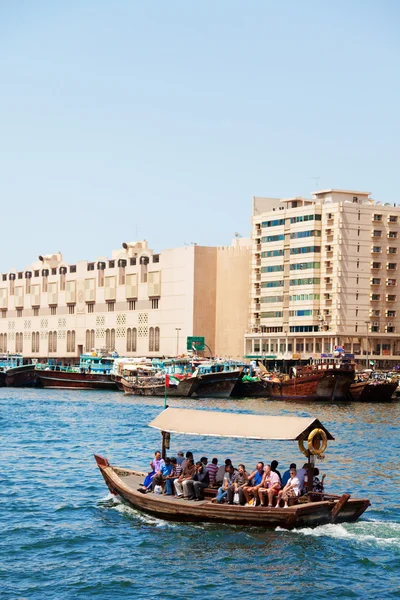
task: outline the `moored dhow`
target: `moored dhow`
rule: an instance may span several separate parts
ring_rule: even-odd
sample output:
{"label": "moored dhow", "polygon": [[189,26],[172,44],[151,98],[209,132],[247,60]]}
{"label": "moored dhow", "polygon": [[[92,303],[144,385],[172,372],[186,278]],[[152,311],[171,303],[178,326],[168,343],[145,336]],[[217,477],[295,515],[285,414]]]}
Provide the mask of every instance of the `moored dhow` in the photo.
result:
{"label": "moored dhow", "polygon": [[162,452],[163,458],[169,445],[171,433],[195,435],[252,439],[297,441],[301,451],[307,455],[308,463],[308,493],[287,507],[258,507],[242,506],[217,503],[212,501],[216,488],[206,488],[204,498],[198,502],[151,493],[145,494],[138,490],[146,474],[138,471],[112,466],[106,458],[95,455],[96,462],[110,492],[118,496],[133,507],[154,516],[168,520],[199,522],[221,523],[269,528],[281,527],[287,529],[303,527],[313,527],[324,524],[356,521],[370,505],[369,499],[354,499],[347,493],[337,495],[312,492],[314,461],[315,457],[325,452],[328,440],[335,439],[318,419],[297,417],[271,417],[263,415],[226,413],[222,412],[167,408],[148,425],[160,430],[162,435]]}
{"label": "moored dhow", "polygon": [[66,367],[59,365],[44,365],[40,364],[36,365],[37,387],[63,389],[95,389],[118,390],[116,382],[111,377],[111,369],[114,358],[94,353],[81,355],[79,366]]}

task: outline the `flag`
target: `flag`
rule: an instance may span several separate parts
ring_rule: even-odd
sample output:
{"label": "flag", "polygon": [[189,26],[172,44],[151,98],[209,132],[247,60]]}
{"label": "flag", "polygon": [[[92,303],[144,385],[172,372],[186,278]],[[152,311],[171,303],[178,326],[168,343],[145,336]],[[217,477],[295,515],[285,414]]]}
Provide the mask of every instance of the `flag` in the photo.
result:
{"label": "flag", "polygon": [[168,388],[180,385],[179,384],[179,379],[175,377],[172,375],[166,374],[166,379],[165,384],[167,388]]}

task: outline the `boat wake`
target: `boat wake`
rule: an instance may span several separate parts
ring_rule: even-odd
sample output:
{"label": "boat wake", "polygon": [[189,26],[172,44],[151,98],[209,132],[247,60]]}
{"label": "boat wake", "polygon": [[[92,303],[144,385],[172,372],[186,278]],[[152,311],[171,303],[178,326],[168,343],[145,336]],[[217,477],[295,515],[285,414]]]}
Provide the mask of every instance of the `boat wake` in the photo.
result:
{"label": "boat wake", "polygon": [[133,508],[125,503],[118,497],[110,493],[106,497],[99,501],[99,503],[119,512],[121,514],[129,517],[151,526],[175,528],[176,524],[146,514]]}
{"label": "boat wake", "polygon": [[[374,521],[361,521],[357,523],[347,524],[330,524],[319,526],[315,528],[294,529],[290,533],[306,536],[321,537],[329,537],[333,539],[345,540],[362,544],[377,546],[383,548],[389,548],[400,551],[400,523],[387,521]],[[277,527],[277,531],[287,531]]]}

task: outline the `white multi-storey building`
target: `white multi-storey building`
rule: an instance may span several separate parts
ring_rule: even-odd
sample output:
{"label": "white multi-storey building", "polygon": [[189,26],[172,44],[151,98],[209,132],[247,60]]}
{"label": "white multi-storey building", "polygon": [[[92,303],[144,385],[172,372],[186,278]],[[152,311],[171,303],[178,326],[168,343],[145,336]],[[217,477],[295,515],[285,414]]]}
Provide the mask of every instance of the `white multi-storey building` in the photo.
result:
{"label": "white multi-storey building", "polygon": [[306,359],[333,352],[336,347],[344,347],[345,351],[368,364],[372,361],[381,366],[400,363],[400,313],[398,309],[400,249],[400,207],[373,201],[366,192],[329,189],[315,192],[311,200],[300,197],[287,199],[253,198],[252,239],[252,266],[249,326],[245,338],[245,352],[248,357],[254,356],[279,360]]}
{"label": "white multi-storey building", "polygon": [[203,336],[214,354],[240,359],[243,354],[243,336],[247,326],[248,283],[250,275],[251,246],[248,240],[237,240],[229,247],[203,247],[195,245],[166,250],[156,255],[144,241],[124,244],[120,250],[113,251],[111,259],[102,256],[92,262],[80,261],[73,265],[65,263],[61,254],[46,255],[22,271],[12,269],[0,275],[0,352],[21,352],[26,357],[44,361],[51,357],[72,363],[85,351],[116,351],[122,356],[173,356],[185,353],[187,336]]}

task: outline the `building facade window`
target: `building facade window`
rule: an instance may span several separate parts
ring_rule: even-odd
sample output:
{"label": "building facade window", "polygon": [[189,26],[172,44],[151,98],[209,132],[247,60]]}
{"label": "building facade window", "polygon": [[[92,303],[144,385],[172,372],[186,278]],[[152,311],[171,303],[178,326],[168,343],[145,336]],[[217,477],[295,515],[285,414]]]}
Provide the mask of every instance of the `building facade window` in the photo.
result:
{"label": "building facade window", "polygon": [[275,281],[261,282],[261,287],[264,288],[268,288],[283,287],[284,283],[284,281],[282,280],[279,280]]}
{"label": "building facade window", "polygon": [[283,241],[284,239],[284,234],[281,234],[279,235],[265,236],[261,238],[262,243],[266,243],[279,241]]}
{"label": "building facade window", "polygon": [[51,306],[50,309],[50,314],[53,316],[57,314],[57,307],[55,306]]}
{"label": "building facade window", "polygon": [[300,239],[310,237],[321,237],[321,231],[319,230],[307,230],[309,231],[304,231],[294,232],[290,234],[290,238],[293,239]]}
{"label": "building facade window", "polygon": [[307,247],[291,248],[290,250],[290,254],[293,255],[303,254],[310,253],[320,253],[321,251],[321,247],[319,246],[305,246]]}
{"label": "building facade window", "polygon": [[154,348],[155,352],[159,352],[160,350],[160,328],[155,326]]}
{"label": "building facade window", "polygon": [[115,310],[115,302],[108,302],[107,304],[107,308],[108,312],[114,312]]}
{"label": "building facade window", "polygon": [[51,330],[48,334],[48,352],[56,352],[57,350],[57,332],[55,331],[51,332]]}
{"label": "building facade window", "polygon": [[261,270],[262,273],[278,272],[282,272],[284,269],[284,265],[267,265],[269,266],[262,267]]}
{"label": "building facade window", "polygon": [[262,226],[263,228],[267,228],[277,226],[281,226],[285,224],[285,219],[281,218],[283,219],[278,219],[267,221],[262,222]]}
{"label": "building facade window", "polygon": [[90,315],[90,313],[94,313],[94,303],[88,303],[87,306],[87,311]]}
{"label": "building facade window", "polygon": [[39,316],[39,307],[38,309],[37,307],[33,309],[33,316]]}
{"label": "building facade window", "polygon": [[128,310],[135,310],[136,308],[136,300],[129,300],[128,303]]}
{"label": "building facade window", "polygon": [[290,266],[290,270],[294,270],[315,269],[319,269],[320,267],[320,262],[306,262],[302,263],[298,263],[292,264]]}
{"label": "building facade window", "polygon": [[[290,220],[290,224],[301,222],[311,221],[315,220],[317,221],[321,221],[321,215],[319,214],[312,214],[310,215],[300,215],[295,217],[291,217]],[[332,218],[332,215],[328,215],[328,218]]]}
{"label": "building facade window", "polygon": [[290,286],[305,285],[319,285],[320,283],[320,278],[306,278],[302,279],[296,279],[290,280]]}
{"label": "building facade window", "polygon": [[159,299],[152,299],[151,302],[151,308],[154,309],[158,309],[159,307]]}
{"label": "building facade window", "polygon": [[150,327],[149,332],[149,350],[150,352],[154,352],[154,328],[152,327]]}
{"label": "building facade window", "polygon": [[17,317],[22,317],[23,312],[22,309],[17,309],[16,314]]}

